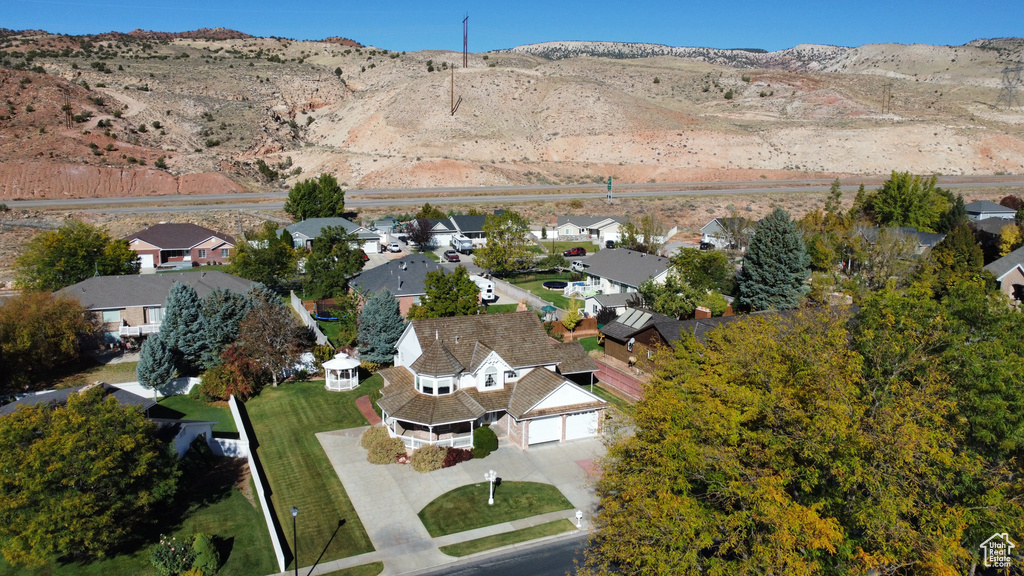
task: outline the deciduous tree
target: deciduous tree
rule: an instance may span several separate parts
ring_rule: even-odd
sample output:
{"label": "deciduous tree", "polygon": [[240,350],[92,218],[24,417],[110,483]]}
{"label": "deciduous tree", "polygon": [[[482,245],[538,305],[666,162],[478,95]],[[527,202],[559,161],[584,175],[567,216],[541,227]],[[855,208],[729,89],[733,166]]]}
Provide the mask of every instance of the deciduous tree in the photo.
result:
{"label": "deciduous tree", "polygon": [[937,176],[926,178],[906,172],[898,173],[893,171],[890,177],[879,190],[870,195],[869,200],[877,225],[898,227],[911,226],[922,232],[935,232],[943,215],[950,209],[952,202],[949,194],[937,187]]}
{"label": "deciduous tree", "polygon": [[664,244],[666,231],[663,223],[658,217],[652,214],[643,214],[636,223],[630,218],[620,226],[621,241],[620,246],[625,248],[650,254],[657,254]]}
{"label": "deciduous tree", "polygon": [[371,295],[366,301],[358,319],[358,336],[360,359],[379,364],[387,364],[391,363],[396,352],[396,345],[398,340],[405,328],[405,322],[401,316],[399,304],[390,291],[385,289]]}
{"label": "deciduous tree", "polygon": [[239,337],[237,342],[240,352],[270,373],[273,385],[277,386],[279,377],[285,369],[294,365],[302,351],[302,346],[308,342],[309,330],[297,324],[295,316],[276,298],[254,300],[253,306],[239,327]]}
{"label": "deciduous tree", "polygon": [[316,179],[307,179],[295,184],[290,191],[283,210],[297,220],[304,220],[310,218],[318,218],[341,217],[345,212],[344,198],[345,192],[338,184],[337,180],[332,174],[322,174]]}
{"label": "deciduous tree", "polygon": [[441,219],[446,218],[446,214],[438,208],[427,203],[426,202],[414,216],[415,219]]}
{"label": "deciduous tree", "polygon": [[357,247],[358,243],[357,237],[339,226],[323,228],[319,236],[313,240],[312,248],[304,263],[305,280],[304,285],[305,297],[315,299],[323,299],[339,296],[348,291],[348,279],[359,272],[364,266],[363,251]]}
{"label": "deciduous tree", "polygon": [[638,290],[643,307],[668,316],[679,319],[685,319],[692,318],[697,307],[707,307],[715,317],[722,315],[729,305],[721,294],[716,291],[705,289],[698,289],[691,286],[677,272],[673,272],[668,275],[664,284],[656,283],[650,280],[643,282]]}
{"label": "deciduous tree", "polygon": [[290,236],[279,236],[275,225],[268,221],[259,228],[247,232],[236,247],[229,264],[229,273],[270,286],[278,286],[296,273],[297,252],[292,246]]}
{"label": "deciduous tree", "polygon": [[508,210],[498,214],[491,214],[486,217],[483,226],[487,242],[475,251],[474,259],[476,264],[496,275],[501,276],[528,269],[532,264],[533,258],[529,248],[532,243],[528,222],[523,216],[513,211]]}
{"label": "deciduous tree", "polygon": [[425,281],[425,294],[419,305],[413,305],[407,315],[409,319],[436,318],[471,315],[483,310],[479,300],[480,294],[479,287],[470,279],[467,269],[460,264],[452,274],[446,274],[442,271],[432,271],[427,273]]}
{"label": "deciduous tree", "polygon": [[71,285],[96,275],[138,274],[140,264],[137,253],[129,249],[127,240],[110,238],[108,234],[100,228],[75,220],[69,220],[56,230],[42,233],[31,240],[22,255],[18,257],[15,263],[17,282],[24,288],[52,291]]}
{"label": "deciduous tree", "polygon": [[407,229],[407,237],[409,242],[418,245],[421,252],[427,249],[433,244],[433,238],[431,232],[431,223],[425,218],[419,218],[408,224]]}
{"label": "deciduous tree", "polygon": [[47,292],[25,291],[7,300],[0,307],[0,390],[13,391],[45,377],[52,369],[77,358],[84,342],[88,342],[98,336],[99,326],[90,321],[85,310],[78,301],[70,297]]}
{"label": "deciduous tree", "polygon": [[13,564],[39,565],[60,557],[79,559],[103,557],[134,533],[154,509],[173,494],[178,473],[176,459],[156,437],[155,428],[136,407],[121,405],[100,386],[69,396],[65,407],[43,404],[22,408],[0,420],[0,501],[0,547],[6,559]]}
{"label": "deciduous tree", "polygon": [[758,224],[743,262],[743,267],[737,279],[740,303],[754,310],[796,308],[799,304],[800,298],[806,291],[805,281],[809,275],[809,260],[801,237],[790,217],[784,210],[777,208]]}
{"label": "deciduous tree", "polygon": [[735,267],[728,256],[718,251],[703,251],[693,248],[680,248],[670,258],[670,265],[689,286],[701,290],[713,290],[728,294],[732,292],[734,285]]}

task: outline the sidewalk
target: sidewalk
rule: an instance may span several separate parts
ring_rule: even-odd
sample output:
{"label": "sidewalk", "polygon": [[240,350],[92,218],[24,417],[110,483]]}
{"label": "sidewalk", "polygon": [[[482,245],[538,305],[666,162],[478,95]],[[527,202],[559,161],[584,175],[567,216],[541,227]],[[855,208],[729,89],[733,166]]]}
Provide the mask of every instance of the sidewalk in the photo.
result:
{"label": "sidewalk", "polygon": [[[520,529],[564,518],[575,522],[575,509],[584,511],[584,530],[598,505],[589,474],[593,460],[605,454],[600,438],[537,446],[523,452],[502,442],[498,450],[485,459],[468,461],[452,467],[425,474],[417,473],[408,466],[391,465],[379,466],[368,463],[358,441],[366,427],[316,434],[340,479],[375,549],[372,553],[321,563],[312,574],[322,574],[372,562],[384,561],[384,575],[400,575],[449,564],[459,560],[439,552],[439,547]],[[555,485],[573,505],[574,509],[550,513],[431,539],[416,513],[440,495],[460,486],[477,483],[486,490],[483,474],[492,468],[505,480],[539,482]],[[310,571],[309,566],[299,569],[304,574]]]}

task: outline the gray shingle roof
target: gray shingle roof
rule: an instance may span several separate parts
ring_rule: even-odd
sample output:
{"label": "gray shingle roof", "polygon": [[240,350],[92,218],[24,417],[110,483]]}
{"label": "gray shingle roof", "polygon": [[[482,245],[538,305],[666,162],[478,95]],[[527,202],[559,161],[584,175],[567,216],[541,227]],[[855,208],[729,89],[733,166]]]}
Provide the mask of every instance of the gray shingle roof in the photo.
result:
{"label": "gray shingle roof", "polygon": [[559,363],[561,357],[534,312],[520,312],[415,320],[411,324],[422,350],[426,350],[437,337],[463,366],[471,366],[478,342],[484,344],[493,350],[506,362],[516,368]]}
{"label": "gray shingle roof", "polygon": [[561,226],[565,224],[574,224],[580,227],[588,228],[600,222],[610,219],[621,224],[626,220],[621,216],[594,216],[572,215],[566,216],[557,216],[557,226]]}
{"label": "gray shingle roof", "polygon": [[[945,234],[924,232],[919,231],[914,227],[889,227],[889,231],[895,231],[910,237],[916,238],[918,245],[924,247],[933,247],[945,238]],[[881,228],[877,227],[862,227],[859,230],[862,237],[869,242],[874,243],[877,239],[880,232]]]}
{"label": "gray shingle roof", "polygon": [[1013,215],[1017,212],[1012,209],[991,201],[983,200],[971,202],[965,205],[966,212],[970,214],[992,213],[996,213]]}
{"label": "gray shingle roof", "polygon": [[462,233],[483,233],[483,225],[487,215],[457,215],[450,218],[457,229]]}
{"label": "gray shingle roof", "polygon": [[566,342],[557,344],[555,346],[562,359],[557,366],[558,373],[565,375],[591,372],[595,372],[599,369],[596,364],[579,342]]}
{"label": "gray shingle roof", "polygon": [[380,266],[365,270],[350,279],[350,285],[361,292],[373,293],[386,288],[397,297],[404,296],[413,296],[425,294],[425,280],[427,272],[438,271],[448,275],[447,270],[438,263],[422,255],[408,255],[399,259],[390,261]]}
{"label": "gray shingle roof", "polygon": [[218,287],[237,293],[244,293],[252,286],[252,281],[219,271],[198,271],[191,272],[93,277],[62,289],[56,293],[76,298],[85,308],[90,310],[122,308],[140,306],[163,306],[174,282],[181,282],[194,288],[199,298],[203,298]]}
{"label": "gray shingle roof", "polygon": [[998,259],[983,267],[995,276],[997,280],[999,279],[1018,266],[1024,266],[1024,247],[1021,247]]}
{"label": "gray shingle roof", "polygon": [[609,279],[626,285],[637,287],[645,281],[666,272],[670,262],[668,258],[643,253],[626,249],[617,248],[600,250],[586,260],[588,267],[585,271],[588,275]]}
{"label": "gray shingle roof", "polygon": [[162,249],[179,250],[185,250],[197,245],[212,237],[216,237],[235,245],[235,239],[231,236],[224,234],[190,223],[162,223],[150,227],[125,237],[129,242],[134,239],[139,239]]}
{"label": "gray shingle roof", "polygon": [[624,341],[638,333],[657,323],[666,322],[676,322],[673,318],[652,311],[630,308],[626,308],[615,321],[608,323],[598,330],[606,336],[615,340]]}
{"label": "gray shingle roof", "polygon": [[350,233],[356,232],[359,239],[367,239],[380,238],[377,234],[371,232],[347,219],[339,217],[333,218],[312,218],[291,224],[285,227],[293,236],[299,234],[309,239],[318,238],[324,228],[333,227],[341,227]]}
{"label": "gray shingle roof", "polygon": [[626,306],[632,297],[637,295],[634,293],[617,293],[613,294],[598,294],[593,297],[602,307],[609,308],[616,308]]}
{"label": "gray shingle roof", "polygon": [[[0,407],[0,416],[5,416],[14,413],[22,406],[32,406],[47,403],[57,406],[63,406],[71,395],[94,385],[79,386],[46,392],[25,397]],[[154,400],[145,398],[106,383],[96,384],[103,389],[105,396],[112,396],[123,406],[135,406],[145,411],[158,403]]]}

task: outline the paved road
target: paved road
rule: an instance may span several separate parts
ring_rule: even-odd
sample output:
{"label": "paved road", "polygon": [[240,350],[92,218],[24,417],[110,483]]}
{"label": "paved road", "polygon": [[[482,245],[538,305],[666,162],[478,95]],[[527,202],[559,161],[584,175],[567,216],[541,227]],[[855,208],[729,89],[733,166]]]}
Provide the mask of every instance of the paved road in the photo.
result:
{"label": "paved road", "polygon": [[[363,190],[351,189],[346,192],[346,204],[353,208],[418,205],[427,202],[434,204],[489,204],[513,201],[521,202],[561,200],[579,198],[596,199],[605,198],[607,193],[600,184],[560,186],[545,185],[504,187],[466,187]],[[136,197],[36,200],[14,200],[6,202],[11,208],[20,209],[64,210],[73,209],[84,212],[128,213],[179,212],[199,210],[276,210],[282,207],[288,192],[274,192],[203,195],[179,195]],[[615,185],[615,198],[628,198],[779,193],[783,194],[825,190],[832,184],[828,180],[806,179],[805,180],[657,183]],[[949,189],[1024,186],[1024,179],[1016,176],[941,177],[939,185]],[[842,186],[843,192],[855,192],[861,181],[868,185],[877,185],[882,179],[878,177],[868,177],[858,181],[857,185]]]}
{"label": "paved road", "polygon": [[518,549],[498,555],[475,558],[469,561],[461,562],[441,569],[418,573],[417,576],[562,576],[574,571],[574,559],[582,562],[582,555],[588,535],[581,534],[562,540],[550,541],[524,549]]}

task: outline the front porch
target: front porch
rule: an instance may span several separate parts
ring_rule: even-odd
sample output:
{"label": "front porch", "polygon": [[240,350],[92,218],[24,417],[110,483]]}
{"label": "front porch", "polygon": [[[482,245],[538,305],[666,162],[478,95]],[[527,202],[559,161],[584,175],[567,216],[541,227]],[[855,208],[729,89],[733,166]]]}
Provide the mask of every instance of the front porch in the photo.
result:
{"label": "front porch", "polygon": [[430,426],[404,421],[388,416],[385,412],[383,422],[392,437],[401,438],[407,450],[414,450],[427,445],[469,449],[473,449],[473,433],[474,423],[470,421]]}

